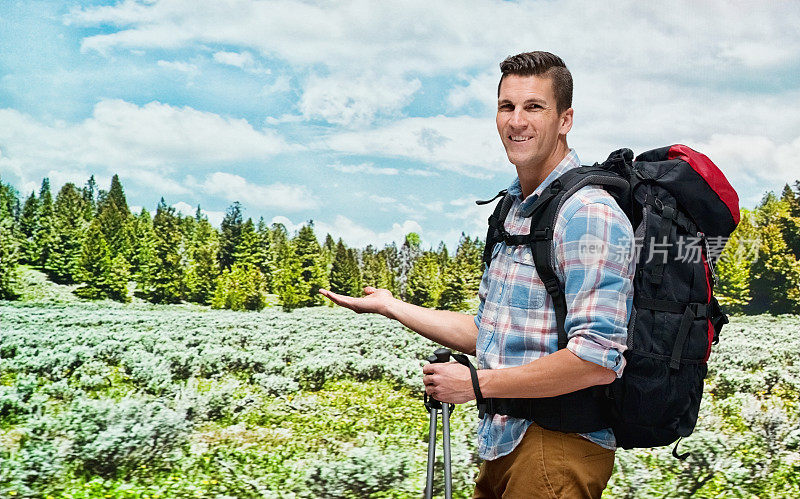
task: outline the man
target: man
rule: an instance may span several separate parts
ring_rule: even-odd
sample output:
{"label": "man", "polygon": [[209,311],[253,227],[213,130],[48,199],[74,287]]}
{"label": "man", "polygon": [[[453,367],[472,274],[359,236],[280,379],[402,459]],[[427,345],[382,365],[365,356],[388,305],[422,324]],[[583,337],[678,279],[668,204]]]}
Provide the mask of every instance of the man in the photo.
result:
{"label": "man", "polygon": [[[321,289],[323,295],[357,312],[378,313],[397,320],[418,333],[449,348],[475,355],[479,365],[478,382],[484,398],[531,398],[554,397],[592,386],[610,383],[623,372],[628,320],[632,304],[633,234],[629,220],[611,197],[599,187],[586,186],[568,198],[561,208],[554,228],[555,268],[566,295],[568,309],[565,325],[569,340],[566,348],[558,350],[554,305],[537,274],[528,245],[508,246],[503,241],[494,247],[491,265],[484,273],[479,291],[480,305],[477,315],[426,309],[397,300],[386,290],[367,287],[363,298],[346,297]],[[573,124],[572,78],[561,58],[546,52],[531,52],[509,57],[500,65],[502,74],[498,88],[497,128],[510,162],[515,165],[518,177],[508,190],[515,200],[504,223],[509,234],[529,234],[531,220],[521,214],[556,177],[580,164],[576,152],[568,147],[566,137]],[[613,469],[615,440],[610,428],[581,435],[543,429],[531,420],[486,413],[478,428],[479,453],[483,460],[473,497],[600,497]],[[475,398],[468,368],[456,363],[426,365],[423,369],[426,392],[442,402],[463,403]],[[615,250],[586,256],[580,250],[595,241]]]}

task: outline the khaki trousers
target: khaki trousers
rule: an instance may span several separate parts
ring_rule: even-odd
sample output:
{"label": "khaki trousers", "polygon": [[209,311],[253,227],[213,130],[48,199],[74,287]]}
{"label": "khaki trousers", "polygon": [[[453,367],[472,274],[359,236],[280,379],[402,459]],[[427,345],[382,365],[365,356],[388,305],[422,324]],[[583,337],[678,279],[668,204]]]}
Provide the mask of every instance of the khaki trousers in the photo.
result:
{"label": "khaki trousers", "polygon": [[514,499],[525,498],[600,498],[612,473],[614,462],[614,451],[606,449],[574,433],[570,434],[544,429],[534,423],[530,426],[519,445],[509,454],[491,461],[484,461],[481,465],[473,498],[477,499],[492,498]]}

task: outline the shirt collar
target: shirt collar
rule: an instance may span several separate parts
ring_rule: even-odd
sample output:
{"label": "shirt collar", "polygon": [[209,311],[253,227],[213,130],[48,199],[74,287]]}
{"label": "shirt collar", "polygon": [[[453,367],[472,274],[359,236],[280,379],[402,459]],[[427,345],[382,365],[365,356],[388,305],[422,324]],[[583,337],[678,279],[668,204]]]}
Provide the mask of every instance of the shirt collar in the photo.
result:
{"label": "shirt collar", "polygon": [[[571,148],[568,153],[546,178],[536,188],[522,203],[521,209],[524,209],[534,203],[544,189],[557,178],[567,171],[580,166],[580,162],[576,152]],[[521,197],[522,193],[521,186],[518,176],[506,190],[513,196]]]}

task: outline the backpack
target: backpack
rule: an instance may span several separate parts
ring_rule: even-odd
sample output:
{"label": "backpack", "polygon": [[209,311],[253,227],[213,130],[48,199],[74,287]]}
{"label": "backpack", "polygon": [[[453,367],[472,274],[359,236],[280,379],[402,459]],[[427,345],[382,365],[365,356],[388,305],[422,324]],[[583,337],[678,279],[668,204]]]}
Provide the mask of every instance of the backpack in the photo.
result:
{"label": "backpack", "polygon": [[[609,385],[592,387],[556,397],[532,399],[484,399],[475,387],[481,413],[502,414],[529,419],[548,429],[583,433],[611,427],[620,448],[665,446],[692,433],[696,423],[712,344],[717,343],[721,327],[729,321],[711,292],[716,282],[714,262],[739,221],[738,196],[719,169],[705,156],[681,144],[644,152],[634,159],[631,149],[615,150],[604,163],[571,169],[548,185],[524,215],[532,217],[530,235],[509,235],[503,225],[513,200],[504,190],[493,198],[502,197],[490,218],[483,260],[489,268],[494,245],[504,240],[508,246],[530,244],[537,272],[553,300],[558,333],[558,349],[566,348],[568,338],[564,329],[567,307],[563,289],[553,268],[553,229],[559,209],[567,197],[586,185],[600,186],[613,196],[632,223],[637,245],[633,308],[628,326],[626,365],[622,376]],[[672,454],[682,460],[689,454],[676,455],[677,443]],[[472,367],[473,385],[477,379]]]}

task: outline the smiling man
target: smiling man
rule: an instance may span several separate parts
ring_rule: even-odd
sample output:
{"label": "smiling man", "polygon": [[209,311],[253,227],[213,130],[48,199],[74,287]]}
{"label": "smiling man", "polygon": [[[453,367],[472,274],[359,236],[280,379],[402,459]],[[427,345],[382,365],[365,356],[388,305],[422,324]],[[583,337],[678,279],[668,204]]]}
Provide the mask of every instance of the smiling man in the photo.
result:
{"label": "smiling man", "polygon": [[[478,386],[484,398],[522,400],[534,406],[569,400],[567,413],[597,412],[591,397],[575,397],[582,389],[610,383],[622,374],[633,291],[633,234],[629,220],[607,192],[590,184],[573,193],[560,209],[553,233],[555,267],[566,297],[567,311],[565,326],[568,340],[566,348],[558,349],[556,320],[553,303],[537,273],[529,245],[509,246],[500,241],[492,250],[492,262],[484,272],[479,291],[480,305],[476,316],[415,306],[394,298],[389,291],[367,287],[363,298],[348,297],[321,290],[330,299],[357,312],[378,313],[399,321],[416,332],[447,347],[475,355],[478,362]],[[530,219],[522,215],[548,185],[566,171],[580,165],[576,152],[568,147],[567,135],[573,125],[572,76],[560,58],[547,52],[529,52],[510,57],[500,64],[502,74],[498,88],[497,128],[510,162],[516,167],[517,178],[508,189],[510,206],[502,227],[511,235],[530,233]],[[615,442],[613,432],[607,428],[580,434],[541,427],[535,410],[524,417],[513,417],[500,410],[486,412],[478,427],[479,453],[483,461],[473,497],[600,497],[613,469]],[[442,402],[463,403],[476,398],[468,368],[456,363],[426,365],[423,369],[426,392]],[[627,248],[628,260],[607,259],[601,254],[587,262],[579,250],[587,239]]]}

